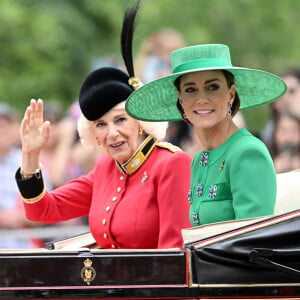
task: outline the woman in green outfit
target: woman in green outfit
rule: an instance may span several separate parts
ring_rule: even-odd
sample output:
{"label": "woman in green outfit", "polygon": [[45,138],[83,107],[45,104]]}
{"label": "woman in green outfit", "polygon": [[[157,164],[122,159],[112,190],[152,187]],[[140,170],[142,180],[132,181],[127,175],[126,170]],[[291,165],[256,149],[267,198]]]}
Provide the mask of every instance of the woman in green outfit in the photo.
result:
{"label": "woman in green outfit", "polygon": [[192,163],[191,189],[189,194],[190,208],[190,219],[193,226],[229,220],[249,218],[273,214],[276,196],[276,175],[271,157],[264,143],[244,128],[239,128],[232,119],[239,109],[249,108],[268,103],[280,97],[286,90],[286,85],[282,79],[271,73],[253,69],[232,66],[228,46],[219,44],[209,44],[193,46],[179,49],[171,53],[172,74],[146,84],[132,94],[127,101],[126,108],[129,114],[137,119],[151,121],[168,121],[184,119],[194,126],[200,146],[199,152],[195,156]]}

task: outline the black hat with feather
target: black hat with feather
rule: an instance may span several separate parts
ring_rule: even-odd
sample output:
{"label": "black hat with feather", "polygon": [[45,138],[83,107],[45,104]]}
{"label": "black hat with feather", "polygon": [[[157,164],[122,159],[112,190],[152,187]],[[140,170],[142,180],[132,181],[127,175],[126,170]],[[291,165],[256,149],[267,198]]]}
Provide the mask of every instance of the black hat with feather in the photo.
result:
{"label": "black hat with feather", "polygon": [[105,67],[95,70],[89,74],[82,84],[79,95],[79,104],[82,112],[86,119],[93,121],[98,119],[119,103],[126,100],[131,93],[141,85],[139,79],[135,77],[134,72],[132,50],[132,46],[136,15],[140,5],[140,0],[130,8],[126,10],[123,21],[121,33],[121,49],[122,55],[128,74],[120,69],[111,67]]}

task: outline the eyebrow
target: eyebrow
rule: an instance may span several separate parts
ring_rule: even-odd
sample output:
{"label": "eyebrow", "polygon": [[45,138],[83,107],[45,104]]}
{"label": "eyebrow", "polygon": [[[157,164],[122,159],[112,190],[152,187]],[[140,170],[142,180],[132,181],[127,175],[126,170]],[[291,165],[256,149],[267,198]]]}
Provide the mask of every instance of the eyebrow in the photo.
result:
{"label": "eyebrow", "polygon": [[[214,79],[209,79],[204,82],[204,84],[207,84],[211,82],[217,81],[221,81],[221,80],[217,78],[212,78]],[[183,86],[192,85],[196,83],[194,82],[186,82],[188,83],[184,83]]]}
{"label": "eyebrow", "polygon": [[119,114],[115,116],[114,115],[114,119],[118,119],[118,118],[126,116],[126,114],[127,113],[123,112]]}
{"label": "eyebrow", "polygon": [[[126,112],[122,112],[112,118],[115,120],[119,118],[124,116],[125,114],[126,116]],[[104,120],[100,118],[92,122],[96,122],[94,123],[99,122],[105,122],[105,120]]]}

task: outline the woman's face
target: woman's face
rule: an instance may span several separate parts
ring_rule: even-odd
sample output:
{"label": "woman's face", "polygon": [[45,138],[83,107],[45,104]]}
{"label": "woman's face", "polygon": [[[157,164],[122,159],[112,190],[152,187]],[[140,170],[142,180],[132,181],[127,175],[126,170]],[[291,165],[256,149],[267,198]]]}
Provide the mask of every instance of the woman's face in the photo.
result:
{"label": "woman's face", "polygon": [[228,120],[228,105],[233,102],[235,95],[235,87],[233,84],[229,89],[228,87],[226,79],[222,71],[217,70],[215,71],[205,71],[190,73],[182,76],[180,80],[180,91],[178,94],[180,103],[189,121],[198,129],[210,129]]}
{"label": "woman's face", "polygon": [[134,153],[143,140],[144,139],[144,135],[139,134],[139,130],[140,126],[138,121],[130,117],[123,108],[118,108],[114,107],[100,118],[94,122],[94,126],[95,134],[97,139],[100,144],[101,149],[105,152],[110,156],[121,164],[125,163]]}
{"label": "woman's face", "polygon": [[282,102],[284,102],[285,106],[283,109],[299,117],[300,117],[300,84],[299,80],[295,77],[291,75],[290,75],[283,77],[283,78],[287,85],[288,89],[286,93],[281,98]]}
{"label": "woman's face", "polygon": [[293,147],[298,148],[300,143],[300,129],[299,122],[295,119],[291,117],[287,116],[282,116],[278,121],[276,129],[275,138],[277,144],[279,149],[282,151],[286,151],[290,150],[290,147],[295,146]]}

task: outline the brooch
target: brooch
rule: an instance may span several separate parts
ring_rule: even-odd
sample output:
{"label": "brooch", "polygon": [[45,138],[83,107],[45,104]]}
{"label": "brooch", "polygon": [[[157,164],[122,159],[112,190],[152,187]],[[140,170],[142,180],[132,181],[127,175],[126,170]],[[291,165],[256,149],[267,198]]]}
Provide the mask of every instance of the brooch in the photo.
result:
{"label": "brooch", "polygon": [[147,172],[145,171],[141,181],[142,185],[147,181],[148,177]]}
{"label": "brooch", "polygon": [[225,160],[223,160],[221,166],[220,167],[220,171],[223,171],[225,163]]}

